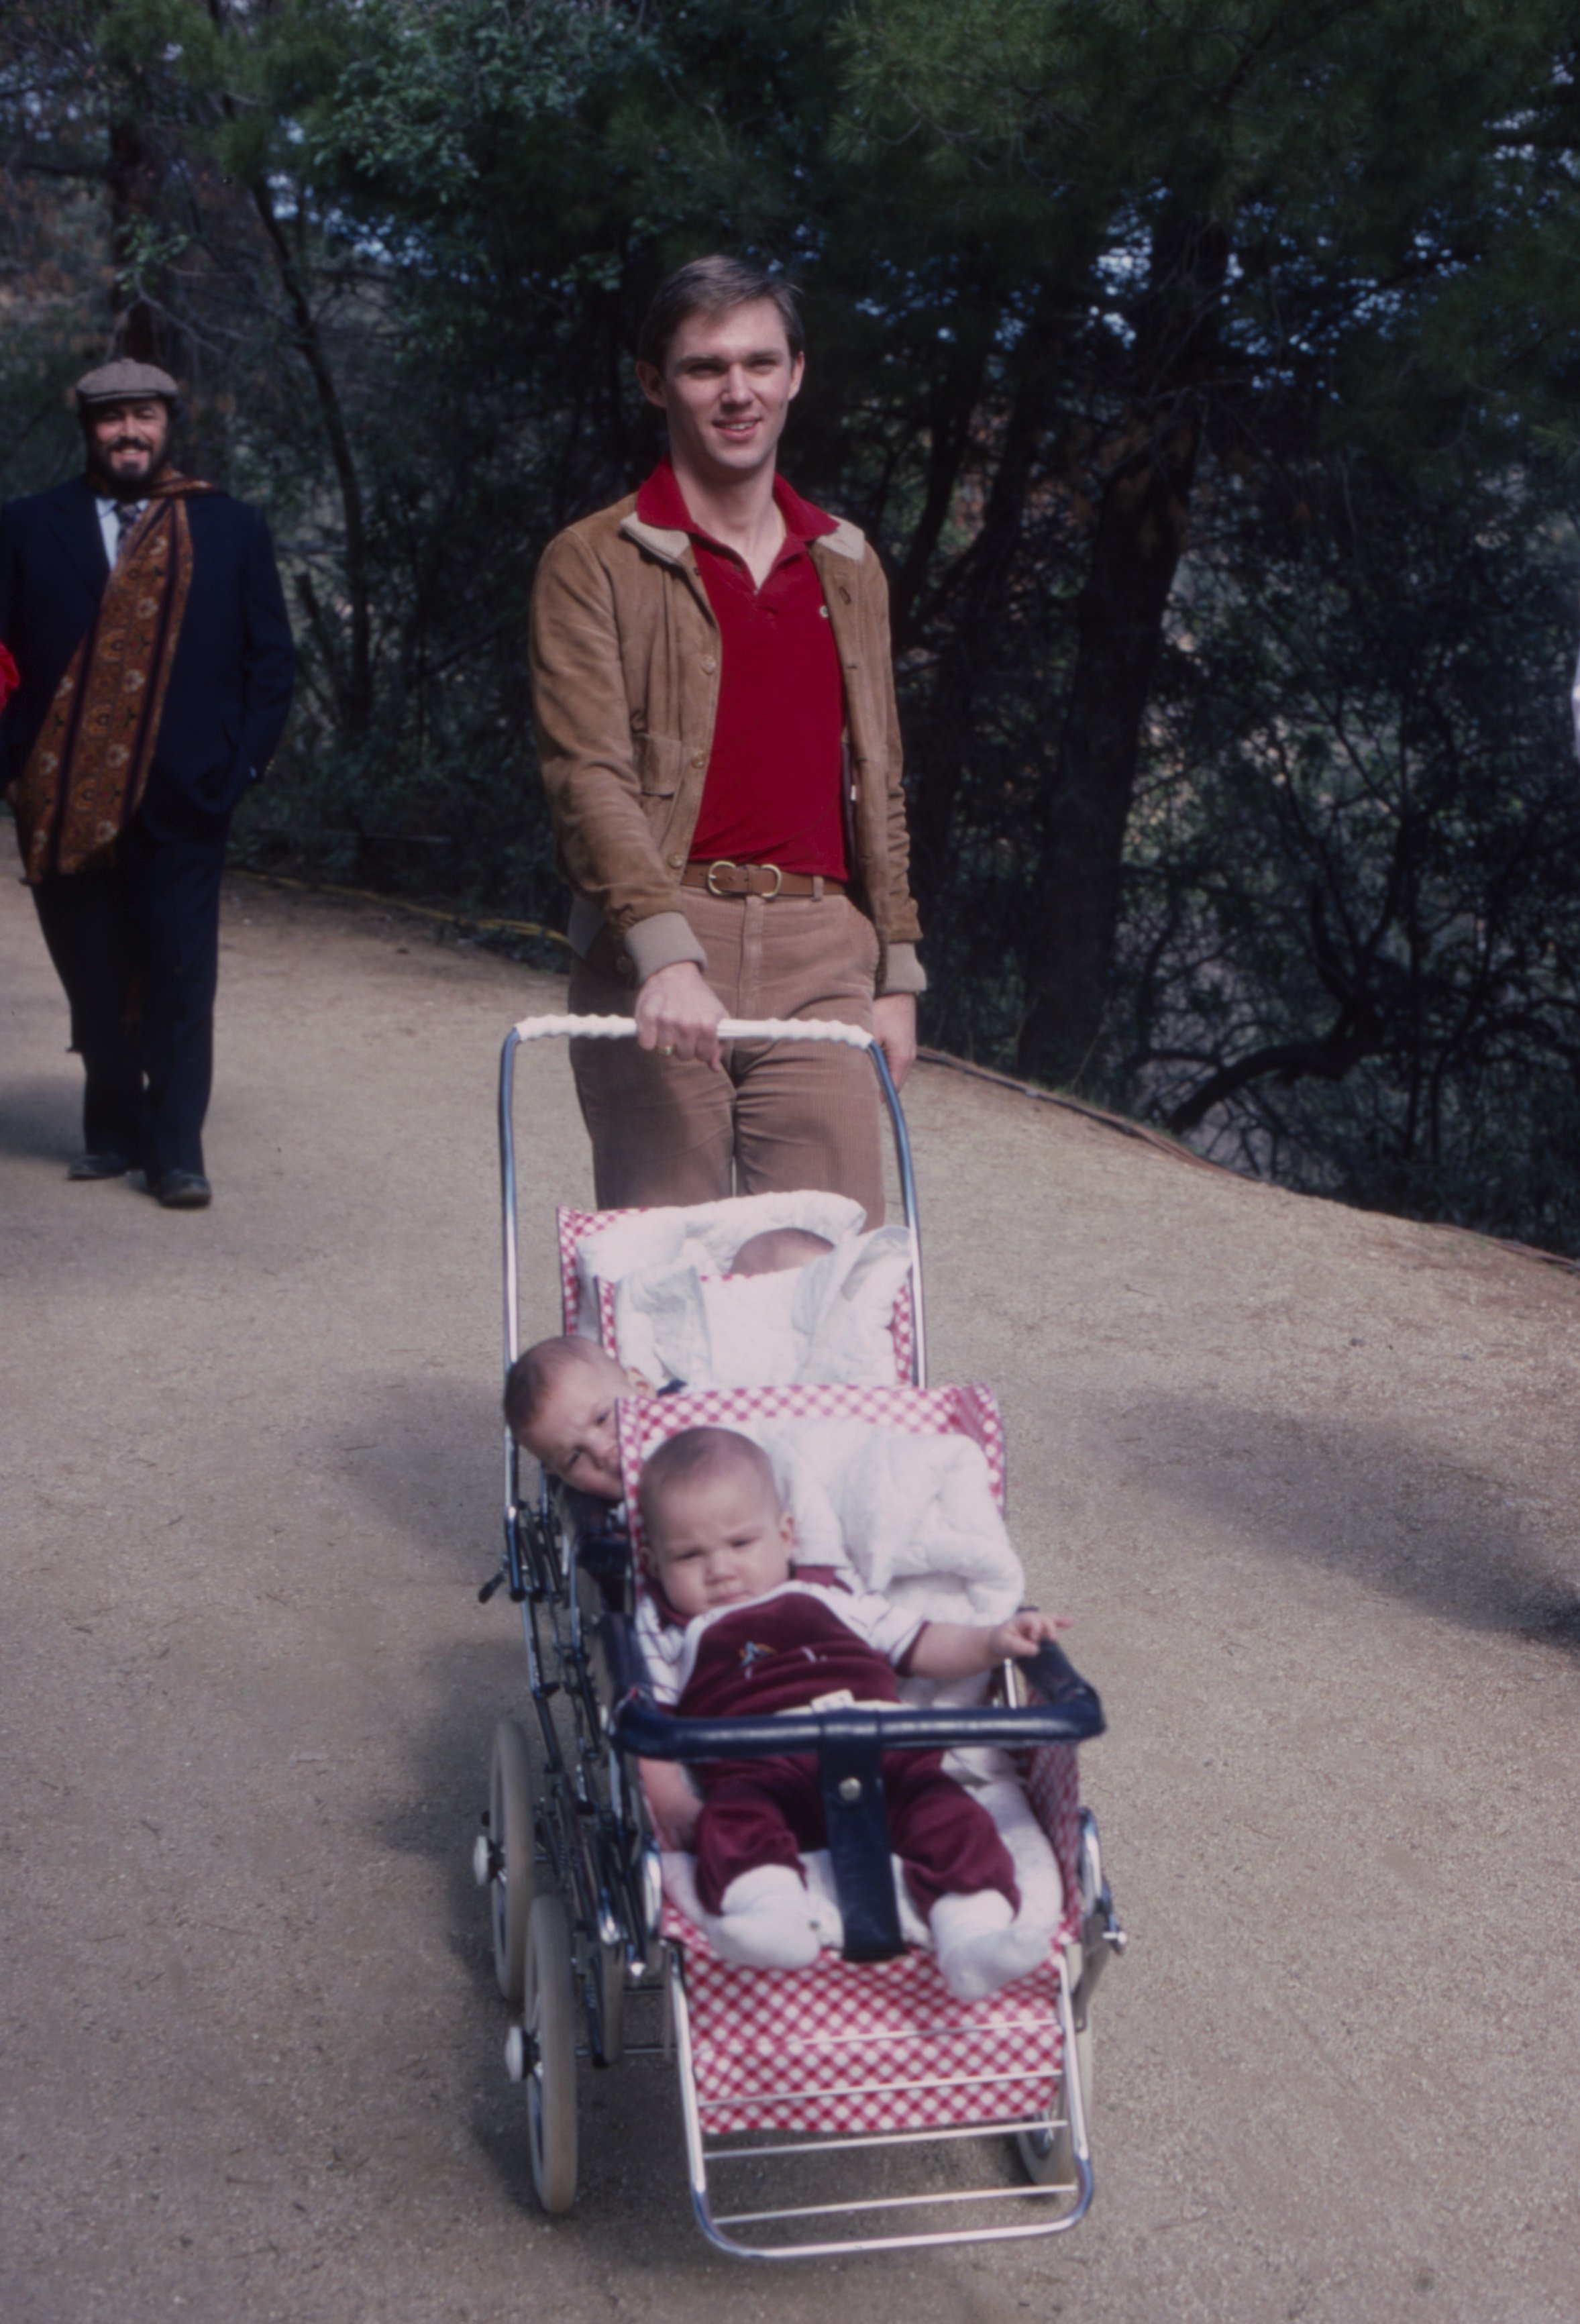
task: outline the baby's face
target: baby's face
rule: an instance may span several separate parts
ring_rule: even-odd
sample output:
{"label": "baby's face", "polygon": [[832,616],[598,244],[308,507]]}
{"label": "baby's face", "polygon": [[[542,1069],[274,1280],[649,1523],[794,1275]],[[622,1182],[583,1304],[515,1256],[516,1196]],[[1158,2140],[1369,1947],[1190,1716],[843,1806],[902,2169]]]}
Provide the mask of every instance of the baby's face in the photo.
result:
{"label": "baby's face", "polygon": [[665,1595],[674,1610],[687,1618],[763,1595],[790,1580],[793,1523],[759,1478],[747,1470],[733,1468],[679,1483],[665,1491],[660,1523],[650,1526],[654,1568]]}
{"label": "baby's face", "polygon": [[623,1498],[615,1413],[617,1399],[633,1392],[633,1385],[612,1359],[597,1365],[578,1365],[566,1372],[544,1401],[527,1448],[568,1484],[596,1499],[616,1503]]}

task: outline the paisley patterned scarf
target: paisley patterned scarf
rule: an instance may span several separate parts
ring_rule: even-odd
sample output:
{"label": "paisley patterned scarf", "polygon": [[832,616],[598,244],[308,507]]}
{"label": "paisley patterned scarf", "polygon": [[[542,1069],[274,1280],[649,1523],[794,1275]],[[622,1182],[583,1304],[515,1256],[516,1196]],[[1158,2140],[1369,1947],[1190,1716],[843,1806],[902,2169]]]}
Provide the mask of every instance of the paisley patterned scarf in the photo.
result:
{"label": "paisley patterned scarf", "polygon": [[150,499],[109,575],[97,613],[62,677],[22,775],[12,788],[26,881],[34,886],[49,873],[73,873],[113,861],[115,843],[142,802],[192,576],[193,556],[185,500],[215,488],[168,470],[151,489]]}

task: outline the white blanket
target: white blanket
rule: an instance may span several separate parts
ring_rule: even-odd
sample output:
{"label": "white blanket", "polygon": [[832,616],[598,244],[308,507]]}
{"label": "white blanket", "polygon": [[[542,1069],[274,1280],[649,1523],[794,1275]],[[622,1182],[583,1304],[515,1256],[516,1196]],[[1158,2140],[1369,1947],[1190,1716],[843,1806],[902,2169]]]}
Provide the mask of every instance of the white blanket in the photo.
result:
{"label": "white blanket", "polygon": [[656,1386],[678,1379],[692,1388],[819,1382],[847,1384],[894,1381],[897,1373],[889,1322],[910,1264],[910,1240],[905,1229],[890,1226],[869,1234],[847,1236],[831,1250],[799,1267],[758,1277],[722,1277],[683,1259],[633,1268],[614,1287],[614,1336],[621,1362]]}
{"label": "white blanket", "polygon": [[[1063,1893],[1058,1862],[1018,1783],[1008,1777],[973,1787],[973,1795],[989,1811],[1013,1859],[1021,1899],[1016,1925],[1035,1927],[1049,1945],[1062,1916]],[[826,1849],[808,1853],[802,1859],[815,1922],[825,1948],[843,1948],[843,1924],[835,1890],[830,1857]],[[704,1911],[697,1892],[695,1857],[688,1853],[665,1851],[661,1859],[665,1892],[687,1917],[711,1937],[717,1925],[716,1918]],[[902,1933],[909,1942],[932,1950],[931,1934],[910,1896],[898,1858],[892,1860]]]}
{"label": "white blanket", "polygon": [[835,1243],[860,1232],[865,1222],[864,1210],[850,1198],[812,1190],[733,1198],[701,1205],[658,1208],[633,1213],[580,1241],[576,1255],[578,1298],[577,1330],[593,1337],[599,1335],[596,1280],[618,1284],[638,1268],[684,1264],[707,1274],[725,1275],[741,1245],[761,1232],[782,1227],[799,1227]]}
{"label": "white blanket", "polygon": [[[783,1500],[795,1520],[797,1563],[849,1567],[867,1587],[929,1619],[985,1625],[1005,1620],[1022,1602],[1025,1575],[999,1512],[983,1450],[961,1434],[920,1435],[874,1426],[859,1419],[786,1422],[766,1419],[743,1427],[770,1452]],[[901,1688],[907,1701],[965,1703],[983,1699],[984,1678],[946,1683],[906,1679]]]}

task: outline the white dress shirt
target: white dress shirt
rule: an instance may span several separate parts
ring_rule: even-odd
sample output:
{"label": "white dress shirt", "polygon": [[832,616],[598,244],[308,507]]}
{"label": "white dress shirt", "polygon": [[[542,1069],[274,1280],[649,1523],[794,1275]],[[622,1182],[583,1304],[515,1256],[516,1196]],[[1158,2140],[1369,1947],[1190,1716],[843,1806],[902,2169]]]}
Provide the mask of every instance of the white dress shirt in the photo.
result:
{"label": "white dress shirt", "polygon": [[[96,495],[102,536],[107,561],[112,568],[115,563],[122,533],[117,520],[117,511],[125,504],[114,498]],[[149,504],[145,499],[131,504],[134,516],[140,516]]]}

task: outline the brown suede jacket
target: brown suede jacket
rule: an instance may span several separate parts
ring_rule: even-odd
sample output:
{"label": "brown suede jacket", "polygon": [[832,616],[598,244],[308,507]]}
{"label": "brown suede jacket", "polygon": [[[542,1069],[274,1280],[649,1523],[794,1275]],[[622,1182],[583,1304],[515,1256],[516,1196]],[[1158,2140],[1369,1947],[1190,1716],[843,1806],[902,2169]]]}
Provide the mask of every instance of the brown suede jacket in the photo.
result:
{"label": "brown suede jacket", "polygon": [[[710,756],[719,690],[720,638],[688,535],[640,521],[633,495],[573,525],[550,542],[538,567],[531,607],[530,652],[539,753],[563,872],[577,893],[569,926],[572,946],[585,956],[605,927],[639,982],[678,959],[704,960],[678,899]],[[884,580],[879,559],[855,526],[846,522],[809,544],[844,669],[855,893],[881,937],[877,992],[919,991],[926,982],[914,949],[920,931],[908,881],[909,853]]]}

